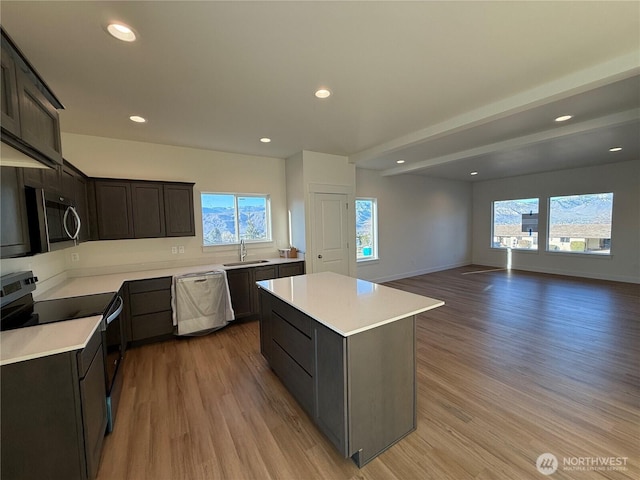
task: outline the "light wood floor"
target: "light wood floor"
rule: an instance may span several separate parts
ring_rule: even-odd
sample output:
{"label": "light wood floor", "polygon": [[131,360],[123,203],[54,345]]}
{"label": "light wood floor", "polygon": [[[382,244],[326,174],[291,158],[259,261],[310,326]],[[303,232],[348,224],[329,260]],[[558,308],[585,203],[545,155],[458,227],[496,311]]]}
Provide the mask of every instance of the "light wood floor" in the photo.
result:
{"label": "light wood floor", "polygon": [[[529,273],[497,271],[467,274],[484,268],[472,266],[388,283],[396,288],[445,300],[445,306],[417,317],[418,429],[360,470],[351,460],[341,458],[279,382],[259,353],[259,322],[237,323],[209,336],[138,347],[127,352],[124,386],[115,431],[106,438],[98,480],[262,479],[372,479],[381,480],[438,479],[639,479],[640,471],[640,286]],[[624,471],[564,470],[564,458],[593,457],[629,457]],[[536,457],[545,452],[553,453],[561,463],[557,472],[546,478],[535,469]]]}

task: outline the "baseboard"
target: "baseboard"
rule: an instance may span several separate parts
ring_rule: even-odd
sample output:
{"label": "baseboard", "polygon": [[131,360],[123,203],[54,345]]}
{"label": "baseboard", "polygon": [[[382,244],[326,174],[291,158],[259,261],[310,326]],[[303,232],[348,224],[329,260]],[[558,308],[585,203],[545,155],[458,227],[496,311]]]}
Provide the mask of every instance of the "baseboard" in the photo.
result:
{"label": "baseboard", "polygon": [[383,283],[402,279],[417,276],[461,267],[471,265],[473,262],[462,262],[453,264],[443,265],[407,272],[405,272],[398,274],[380,277],[369,280],[374,283]]}
{"label": "baseboard", "polygon": [[[640,277],[636,277],[620,275],[603,274],[592,272],[576,272],[563,269],[544,268],[521,266],[512,269],[531,272],[548,274],[600,280],[621,282],[628,283],[640,284]],[[504,265],[487,262],[482,262],[483,265],[499,268],[505,268]]]}

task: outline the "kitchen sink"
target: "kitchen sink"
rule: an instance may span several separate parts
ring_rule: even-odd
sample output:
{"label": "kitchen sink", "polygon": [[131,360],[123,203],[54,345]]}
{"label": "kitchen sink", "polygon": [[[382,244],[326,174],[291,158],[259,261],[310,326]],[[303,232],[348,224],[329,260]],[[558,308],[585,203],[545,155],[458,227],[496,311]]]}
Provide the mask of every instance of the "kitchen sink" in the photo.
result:
{"label": "kitchen sink", "polygon": [[223,264],[223,266],[229,267],[232,266],[244,266],[258,264],[268,263],[270,261],[268,260],[263,259],[261,260],[248,260]]}

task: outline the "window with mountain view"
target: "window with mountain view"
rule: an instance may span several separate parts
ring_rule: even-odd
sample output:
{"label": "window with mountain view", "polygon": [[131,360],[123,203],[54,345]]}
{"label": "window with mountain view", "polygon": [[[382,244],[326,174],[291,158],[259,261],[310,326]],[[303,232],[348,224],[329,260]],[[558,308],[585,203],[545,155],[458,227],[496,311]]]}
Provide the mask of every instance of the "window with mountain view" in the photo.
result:
{"label": "window with mountain view", "polygon": [[231,194],[227,193],[202,193],[201,197],[203,232],[203,246],[238,244],[242,239],[248,242],[271,241],[270,212],[270,200],[268,195]]}
{"label": "window with mountain view", "polygon": [[529,198],[527,199],[521,199],[497,201],[493,201],[493,219],[492,248],[506,248],[528,250],[538,250],[538,226],[539,198]]}
{"label": "window with mountain view", "polygon": [[377,203],[375,198],[360,198],[355,200],[356,220],[356,237],[357,261],[374,260],[378,258],[377,243]]}
{"label": "window with mountain view", "polygon": [[580,253],[609,255],[611,247],[611,233],[613,201],[613,193],[590,194],[549,197],[549,221],[548,250],[553,252]]}

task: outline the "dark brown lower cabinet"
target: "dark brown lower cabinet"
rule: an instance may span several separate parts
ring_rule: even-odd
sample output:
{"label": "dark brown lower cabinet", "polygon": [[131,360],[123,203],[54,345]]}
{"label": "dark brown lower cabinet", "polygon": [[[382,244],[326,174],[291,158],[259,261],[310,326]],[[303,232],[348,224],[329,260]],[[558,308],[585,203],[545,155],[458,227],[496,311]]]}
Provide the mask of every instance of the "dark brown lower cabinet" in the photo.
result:
{"label": "dark brown lower cabinet", "polygon": [[320,429],[345,458],[351,457],[360,468],[416,428],[415,339],[415,315],[345,337],[308,316],[264,290],[260,289],[261,312],[260,325],[261,351],[275,373]]}
{"label": "dark brown lower cabinet", "polygon": [[104,359],[101,336],[102,332],[98,329],[84,350],[62,353],[2,366],[0,371],[1,427],[1,447],[0,477],[6,479],[38,480],[43,479],[86,480],[95,478],[98,470],[107,421]]}
{"label": "dark brown lower cabinet", "polygon": [[305,274],[305,270],[304,261],[295,262],[231,269],[226,271],[234,313],[236,318],[240,319],[258,315],[260,311],[260,302],[258,290],[256,283],[258,281]]}
{"label": "dark brown lower cabinet", "polygon": [[[174,331],[171,301],[171,291],[172,277],[162,277],[149,279],[126,282],[122,290],[122,297],[125,301],[122,319],[127,343],[134,346],[140,344],[169,339],[173,336]],[[304,261],[230,269],[226,272],[232,305],[236,319],[251,319],[256,318],[260,311],[259,293],[256,285],[256,281],[278,278],[285,276],[304,274]]]}
{"label": "dark brown lower cabinet", "polygon": [[151,279],[127,282],[128,295],[125,300],[127,313],[125,332],[127,332],[127,341],[134,344],[171,338],[174,332],[171,303],[171,276]]}
{"label": "dark brown lower cabinet", "polygon": [[293,276],[301,275],[305,274],[305,266],[304,261],[300,260],[302,261],[288,263],[278,264],[278,278],[288,277]]}
{"label": "dark brown lower cabinet", "polygon": [[251,292],[254,287],[253,277],[251,268],[243,268],[239,269],[228,270],[226,273],[235,319],[246,317],[254,313]]}

